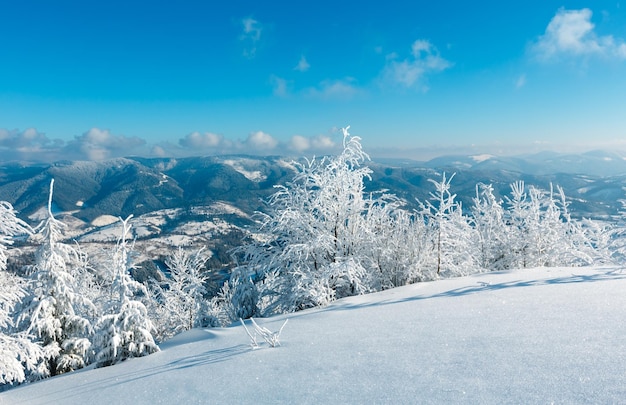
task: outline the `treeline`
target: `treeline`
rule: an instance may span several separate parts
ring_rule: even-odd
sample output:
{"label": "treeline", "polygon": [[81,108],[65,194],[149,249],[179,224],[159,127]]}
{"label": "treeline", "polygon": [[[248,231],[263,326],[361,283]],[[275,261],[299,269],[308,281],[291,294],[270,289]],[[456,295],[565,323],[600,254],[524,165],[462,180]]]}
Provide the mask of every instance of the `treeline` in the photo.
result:
{"label": "treeline", "polygon": [[[216,296],[209,296],[206,266],[209,256],[203,248],[192,250],[178,248],[164,261],[170,272],[166,281],[139,283],[130,276],[134,266],[132,241],[128,241],[132,217],[124,219],[117,245],[89,258],[77,244],[64,243],[64,225],[52,215],[53,181],[51,185],[47,218],[35,230],[19,219],[11,204],[0,202],[0,388],[82,368],[91,363],[102,366],[158,351],[158,343],[180,332],[198,326],[224,326],[242,318],[290,312],[323,305],[343,297],[387,289],[416,282],[492,270],[544,266],[577,266],[621,260],[624,250],[623,225],[571,219],[565,194],[559,187],[543,190],[518,182],[511,185],[511,193],[502,200],[495,197],[491,185],[478,184],[472,206],[465,210],[450,189],[454,175],[429,180],[433,187],[428,200],[419,203],[419,209],[409,211],[400,199],[384,191],[366,194],[364,184],[372,172],[364,164],[369,158],[362,148],[358,137],[352,137],[344,129],[344,150],[340,155],[300,162],[293,180],[277,189],[258,218],[259,227],[248,243],[232,252],[239,264]],[[7,253],[15,237],[29,235],[39,245],[33,261],[17,271],[7,271]]]}

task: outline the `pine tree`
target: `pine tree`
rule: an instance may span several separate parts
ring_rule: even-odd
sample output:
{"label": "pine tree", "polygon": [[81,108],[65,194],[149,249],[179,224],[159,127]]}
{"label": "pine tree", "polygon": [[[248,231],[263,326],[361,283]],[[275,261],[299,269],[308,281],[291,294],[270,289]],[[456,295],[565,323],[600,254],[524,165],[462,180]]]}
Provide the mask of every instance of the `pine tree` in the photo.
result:
{"label": "pine tree", "polygon": [[97,349],[96,358],[99,366],[108,366],[119,362],[131,357],[141,357],[159,351],[152,334],[155,330],[154,326],[143,303],[135,298],[137,294],[148,296],[146,288],[141,284],[131,278],[130,271],[133,267],[131,254],[132,250],[126,240],[126,235],[130,233],[131,227],[130,222],[132,215],[125,220],[119,219],[122,223],[122,234],[112,254],[110,267],[113,274],[113,278],[110,289],[110,305],[106,312],[100,319],[96,327],[96,334],[95,341]]}
{"label": "pine tree", "polygon": [[27,323],[26,332],[35,336],[43,345],[48,374],[55,375],[85,367],[89,360],[91,344],[89,338],[93,331],[89,320],[80,314],[93,310],[93,305],[89,300],[75,293],[75,279],[72,273],[81,262],[76,250],[62,241],[65,224],[55,219],[52,213],[53,179],[50,184],[50,191],[48,205],[48,215],[38,228],[37,236],[41,239],[41,245],[37,251],[25,309],[20,316],[21,321]]}
{"label": "pine tree", "polygon": [[8,273],[6,268],[7,258],[6,254],[7,246],[12,245],[14,236],[29,234],[31,231],[29,226],[17,217],[16,212],[8,202],[0,201],[0,385],[24,382],[30,373],[36,374],[43,358],[43,352],[40,346],[32,341],[27,334],[14,331],[13,312],[15,305],[26,295],[18,276]]}

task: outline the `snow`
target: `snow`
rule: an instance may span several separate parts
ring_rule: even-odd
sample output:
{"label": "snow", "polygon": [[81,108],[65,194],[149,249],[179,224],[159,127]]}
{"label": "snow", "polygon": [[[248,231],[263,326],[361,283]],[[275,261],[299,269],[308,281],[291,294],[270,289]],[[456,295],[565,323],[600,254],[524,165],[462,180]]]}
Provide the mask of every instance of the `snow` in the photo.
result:
{"label": "snow", "polygon": [[494,157],[493,155],[487,154],[481,154],[477,155],[470,156],[475,162],[479,163],[490,159]]}
{"label": "snow", "polygon": [[100,404],[123,403],[144,404],[233,403],[620,403],[625,399],[626,322],[626,273],[619,268],[591,267],[587,268],[541,268],[489,273],[416,284],[379,293],[339,300],[324,308],[257,320],[258,324],[276,332],[286,319],[290,319],[281,334],[281,346],[273,349],[263,343],[260,349],[252,349],[242,325],[212,329],[195,329],[175,337],[161,346],[162,351],[147,357],[132,359],[111,367],[74,372],[0,393],[0,404]]}
{"label": "snow", "polygon": [[111,216],[113,215],[101,215],[93,220],[91,223],[92,226],[98,227],[102,227],[115,223],[119,221],[119,217]]}
{"label": "snow", "polygon": [[260,170],[255,170],[251,171],[247,170],[243,167],[243,163],[250,162],[246,159],[242,159],[236,160],[227,159],[223,161],[224,164],[229,166],[244,176],[249,180],[257,182],[263,181],[267,179],[267,176],[263,175]]}

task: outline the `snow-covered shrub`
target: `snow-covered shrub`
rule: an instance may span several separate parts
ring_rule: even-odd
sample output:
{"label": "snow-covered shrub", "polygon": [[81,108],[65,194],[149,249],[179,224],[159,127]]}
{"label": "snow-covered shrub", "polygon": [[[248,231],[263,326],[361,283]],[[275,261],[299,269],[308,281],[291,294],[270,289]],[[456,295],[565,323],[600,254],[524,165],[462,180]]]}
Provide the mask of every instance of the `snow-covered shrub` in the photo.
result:
{"label": "snow-covered shrub", "polygon": [[259,310],[258,306],[259,300],[257,288],[253,282],[241,273],[241,269],[237,269],[231,276],[229,280],[225,281],[218,294],[207,301],[207,311],[205,312],[204,323],[210,326],[227,326],[240,319],[247,319],[258,314]]}

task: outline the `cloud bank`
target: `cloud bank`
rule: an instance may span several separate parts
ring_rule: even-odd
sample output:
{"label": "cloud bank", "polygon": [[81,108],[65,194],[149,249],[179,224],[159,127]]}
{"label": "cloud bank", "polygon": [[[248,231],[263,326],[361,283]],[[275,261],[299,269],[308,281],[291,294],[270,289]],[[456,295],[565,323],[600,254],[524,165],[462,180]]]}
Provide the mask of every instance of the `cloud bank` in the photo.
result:
{"label": "cloud bank", "polygon": [[153,157],[181,157],[207,155],[224,155],[233,154],[299,156],[304,155],[317,155],[337,153],[341,145],[339,132],[333,128],[328,135],[324,134],[311,136],[293,135],[284,142],[268,133],[260,130],[249,133],[244,139],[232,140],[218,133],[196,131],[178,139],[177,143],[165,142],[150,144],[142,138],[115,134],[107,129],[92,128],[68,141],[57,139],[49,139],[46,134],[33,128],[22,130],[11,130],[0,128],[0,164],[13,161],[50,162],[65,160],[78,160],[99,161],[113,158],[134,156]]}
{"label": "cloud bank", "polygon": [[88,131],[68,142],[63,149],[68,156],[77,156],[89,160],[104,160],[113,157],[132,154],[133,151],[145,145],[146,141],[137,137],[128,137],[120,135],[113,135],[108,130],[104,130],[97,128],[93,128]]}

